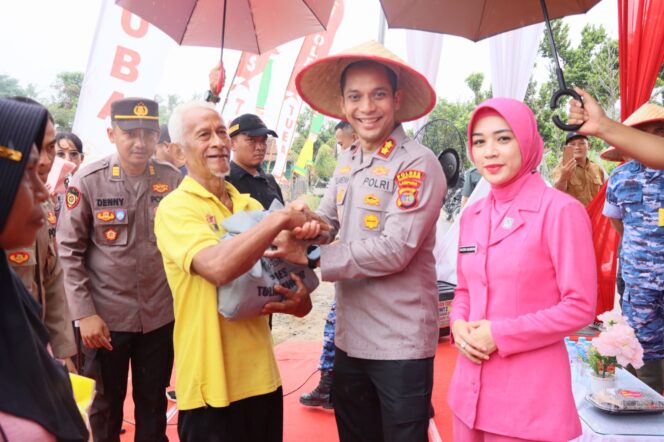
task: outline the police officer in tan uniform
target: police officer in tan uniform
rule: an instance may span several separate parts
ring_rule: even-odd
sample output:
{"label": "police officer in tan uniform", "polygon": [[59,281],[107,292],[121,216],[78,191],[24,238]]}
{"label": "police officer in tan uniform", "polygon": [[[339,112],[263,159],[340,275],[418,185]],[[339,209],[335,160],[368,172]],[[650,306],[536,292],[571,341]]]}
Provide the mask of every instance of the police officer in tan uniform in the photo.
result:
{"label": "police officer in tan uniform", "polygon": [[96,395],[90,410],[90,422],[95,441],[118,441],[121,429],[129,363],[131,359],[133,396],[135,405],[136,441],[166,441],[166,406],[165,389],[169,383],[173,360],[172,332],[173,328],[172,296],[165,277],[161,256],[156,246],[154,231],[154,216],[160,201],[179,184],[182,175],[172,165],[152,159],[159,135],[157,102],[142,98],[127,98],[111,103],[112,126],[107,130],[109,139],[118,148],[116,153],[80,169],[72,179],[65,196],[65,207],[61,213],[58,228],[58,238],[65,275],[65,284],[73,319],[78,319],[86,357],[84,374],[97,380]]}
{"label": "police officer in tan uniform", "polygon": [[[56,219],[52,202],[48,200],[41,204],[44,211],[45,224],[37,233],[37,240],[32,246],[7,251],[8,261],[33,297],[41,305],[41,319],[48,331],[52,354],[57,358],[63,360],[69,371],[76,372],[72,359],[76,352],[72,323],[64,289],[63,271],[56,251],[55,238],[55,229]],[[55,154],[55,131],[52,116],[48,113],[48,119],[41,148],[37,170],[40,180],[45,183],[54,160]],[[17,101],[25,101],[31,104],[40,105],[29,99],[16,98]]]}
{"label": "police officer in tan uniform", "polygon": [[[332,228],[325,244],[306,247],[294,241],[275,242],[279,249],[266,254],[320,268],[322,280],[336,282],[337,314],[332,402],[341,441],[427,441],[433,374],[433,362],[438,340],[438,298],[434,256],[435,228],[447,187],[443,171],[431,150],[408,138],[401,124],[427,114],[435,105],[435,93],[425,78],[376,42],[370,42],[339,54],[312,62],[298,74],[296,82],[300,96],[313,108],[332,117],[346,119],[355,130],[358,140],[352,148],[340,155],[336,169],[317,212]],[[294,234],[299,238],[311,238],[306,225]]]}

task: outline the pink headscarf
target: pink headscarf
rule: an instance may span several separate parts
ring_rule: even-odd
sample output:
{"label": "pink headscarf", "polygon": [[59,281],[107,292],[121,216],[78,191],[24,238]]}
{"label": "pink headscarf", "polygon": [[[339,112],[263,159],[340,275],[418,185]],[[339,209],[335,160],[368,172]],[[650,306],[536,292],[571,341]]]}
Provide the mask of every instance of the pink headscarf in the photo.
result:
{"label": "pink headscarf", "polygon": [[471,116],[468,126],[468,151],[472,159],[472,134],[474,126],[481,117],[493,114],[498,115],[505,119],[513,132],[519,144],[522,161],[521,168],[515,177],[501,187],[508,185],[516,181],[521,177],[535,170],[540,164],[543,153],[543,141],[539,133],[535,116],[531,109],[521,101],[509,98],[493,98],[480,103]]}

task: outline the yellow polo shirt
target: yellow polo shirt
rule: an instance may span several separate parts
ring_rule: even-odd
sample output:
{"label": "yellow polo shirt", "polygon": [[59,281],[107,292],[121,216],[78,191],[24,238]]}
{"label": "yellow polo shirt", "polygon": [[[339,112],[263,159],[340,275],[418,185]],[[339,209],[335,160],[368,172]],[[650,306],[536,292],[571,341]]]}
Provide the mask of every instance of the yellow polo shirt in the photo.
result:
{"label": "yellow polo shirt", "polygon": [[[217,312],[217,289],[213,284],[192,272],[191,267],[194,256],[203,249],[217,244],[225,232],[220,222],[232,213],[211,193],[190,177],[185,177],[180,186],[160,202],[155,221],[155,231],[158,247],[162,254],[167,278],[173,294],[175,319],[174,339],[177,405],[179,410],[188,410],[207,406],[224,407],[235,401],[272,392],[280,386],[281,382],[273,350],[273,343],[266,316],[246,320],[228,321]],[[261,204],[226,182],[226,187],[232,200],[234,212],[262,210]]]}

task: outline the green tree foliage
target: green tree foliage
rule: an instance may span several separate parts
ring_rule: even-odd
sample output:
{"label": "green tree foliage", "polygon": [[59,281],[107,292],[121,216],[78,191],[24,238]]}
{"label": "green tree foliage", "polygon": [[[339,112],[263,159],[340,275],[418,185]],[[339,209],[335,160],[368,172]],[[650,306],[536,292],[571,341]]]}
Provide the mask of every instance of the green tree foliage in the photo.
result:
{"label": "green tree foliage", "polygon": [[55,92],[47,106],[52,114],[58,129],[69,131],[72,127],[84,76],[83,72],[62,72],[57,75],[56,80],[52,87]]}
{"label": "green tree foliage", "polygon": [[[587,25],[582,29],[580,42],[576,47],[572,46],[569,36],[569,26],[560,20],[553,20],[552,29],[567,87],[579,86],[595,96],[610,116],[614,118],[618,117],[616,104],[619,100],[618,49],[617,41],[609,38],[603,26]],[[552,51],[545,31],[539,50],[540,55],[550,61],[550,71],[548,80],[539,85],[531,81],[524,100],[536,113],[539,129],[545,142],[544,173],[551,171],[560,158],[565,137],[565,133],[554,125],[551,119],[554,114],[559,115],[561,119],[566,120],[567,99],[563,97],[559,102],[559,108],[553,112],[549,106],[552,95],[559,87],[554,67]],[[606,145],[601,140],[591,137],[590,142],[591,146],[589,156],[593,159]]]}
{"label": "green tree foliage", "polygon": [[[437,146],[432,145],[428,146],[437,153],[448,147],[455,147],[464,161],[466,168],[471,166],[466,154],[467,138],[467,127],[472,112],[475,107],[474,101],[460,102],[450,102],[440,97],[436,106],[429,116],[429,122],[437,120],[444,120],[454,126],[459,135],[461,146],[457,147],[458,143],[457,138],[453,138],[452,146],[443,141],[445,145]],[[430,138],[427,134],[428,140],[422,140],[427,144],[434,144],[429,139],[436,139],[447,140],[451,131],[447,128],[442,127],[436,130],[437,132],[441,130],[446,133],[439,136],[434,135]]]}
{"label": "green tree foliage", "polygon": [[318,179],[327,180],[331,177],[336,167],[335,149],[326,144],[322,144],[318,150],[314,165],[314,171],[315,175]]}
{"label": "green tree foliage", "polygon": [[34,99],[38,99],[35,85],[30,83],[25,87],[21,86],[19,80],[13,77],[4,74],[0,74],[0,97],[23,96],[29,97]]}
{"label": "green tree foliage", "polygon": [[[165,99],[159,95],[155,95],[155,100],[159,106],[159,117],[160,124],[167,124],[171,114],[176,107],[183,102],[182,98],[179,95],[169,94]],[[197,98],[200,99],[200,97]]]}
{"label": "green tree foliage", "polygon": [[472,73],[465,79],[465,83],[474,94],[474,104],[477,105],[492,96],[491,90],[481,90],[484,82],[484,73],[475,72],[477,73]]}
{"label": "green tree foliage", "polygon": [[[295,162],[309,134],[311,123],[314,116],[314,112],[308,105],[304,104],[296,122],[295,136],[291,145],[288,157],[288,161]],[[317,139],[314,143],[314,158],[316,158],[318,151],[322,145],[326,144],[329,146],[336,146],[336,141],[334,131],[337,121],[329,119],[326,119],[323,124],[319,133]]]}

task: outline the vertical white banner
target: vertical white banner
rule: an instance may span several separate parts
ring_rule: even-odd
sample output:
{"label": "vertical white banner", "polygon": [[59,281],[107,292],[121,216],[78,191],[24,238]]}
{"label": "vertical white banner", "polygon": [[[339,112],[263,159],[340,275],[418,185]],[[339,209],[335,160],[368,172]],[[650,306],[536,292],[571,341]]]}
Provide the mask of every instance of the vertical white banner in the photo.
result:
{"label": "vertical white banner", "polygon": [[260,55],[243,52],[238,67],[222,109],[222,116],[227,124],[238,116],[247,113],[259,114],[269,128],[274,128],[277,122],[278,114],[281,104],[278,97],[283,96],[292,66],[304,39],[298,39],[287,43]]}
{"label": "vertical white banner", "polygon": [[344,10],[343,0],[336,0],[326,31],[310,35],[305,38],[291,71],[290,78],[282,100],[281,99],[276,129],[278,135],[277,144],[277,156],[272,174],[283,183],[289,152],[295,133],[296,122],[302,105],[302,101],[297,92],[295,84],[295,78],[302,68],[317,59],[328,55],[338,28],[342,21]]}
{"label": "vertical white banner", "polygon": [[523,100],[526,92],[530,77],[532,73],[543,30],[544,24],[540,23],[500,34],[490,38],[491,76],[493,93],[493,97],[506,97]]}
{"label": "vertical white banner", "polygon": [[167,35],[141,18],[132,14],[115,4],[113,0],[103,0],[97,25],[96,33],[90,53],[73,126],[73,131],[82,139],[86,156],[86,162],[105,156],[115,151],[114,146],[108,141],[106,130],[110,125],[110,103],[124,97],[137,96],[153,98],[160,82],[167,51],[175,44]]}
{"label": "vertical white banner", "polygon": [[[433,33],[415,30],[406,30],[407,56],[409,65],[425,76],[435,90],[439,68],[443,38],[443,34]],[[416,133],[425,125],[428,119],[428,115],[426,115],[413,122],[413,132]]]}

